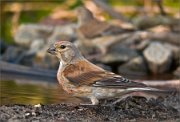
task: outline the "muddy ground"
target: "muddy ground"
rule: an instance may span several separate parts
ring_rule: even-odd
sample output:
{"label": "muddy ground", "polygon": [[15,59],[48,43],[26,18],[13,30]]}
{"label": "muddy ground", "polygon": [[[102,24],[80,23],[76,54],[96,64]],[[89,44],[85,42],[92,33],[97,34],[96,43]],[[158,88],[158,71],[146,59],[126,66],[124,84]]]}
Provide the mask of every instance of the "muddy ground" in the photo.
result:
{"label": "muddy ground", "polygon": [[136,121],[140,122],[149,121],[147,122],[156,121],[165,121],[169,122],[180,121],[180,105],[179,107],[180,102],[179,93],[177,93],[163,99],[162,98],[146,100],[145,98],[139,97],[129,97],[117,104],[112,106],[88,106],[84,105],[66,104],[57,104],[43,105],[36,107],[33,105],[23,105],[19,104],[7,105],[2,105],[0,108],[0,115],[1,119],[0,120],[1,122],[6,121],[37,121],[35,122],[42,121],[74,121],[89,121],[87,122],[104,121]]}

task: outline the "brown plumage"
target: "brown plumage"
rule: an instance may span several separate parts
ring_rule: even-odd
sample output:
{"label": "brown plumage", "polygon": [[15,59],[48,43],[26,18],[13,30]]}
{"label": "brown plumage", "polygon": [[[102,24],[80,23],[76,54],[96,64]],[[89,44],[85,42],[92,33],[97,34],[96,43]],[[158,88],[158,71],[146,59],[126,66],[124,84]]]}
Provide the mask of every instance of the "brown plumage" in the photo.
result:
{"label": "brown plumage", "polygon": [[76,97],[88,98],[92,100],[91,101],[93,105],[97,105],[99,103],[99,99],[114,98],[119,98],[130,93],[138,91],[160,91],[160,90],[153,88],[148,87],[144,84],[131,81],[121,76],[105,70],[91,63],[83,57],[76,47],[70,42],[66,41],[59,41],[54,44],[54,46],[48,49],[48,52],[52,54],[57,56],[60,61],[60,64],[59,69],[57,74],[57,78],[59,82],[62,86],[65,91],[70,94]]}

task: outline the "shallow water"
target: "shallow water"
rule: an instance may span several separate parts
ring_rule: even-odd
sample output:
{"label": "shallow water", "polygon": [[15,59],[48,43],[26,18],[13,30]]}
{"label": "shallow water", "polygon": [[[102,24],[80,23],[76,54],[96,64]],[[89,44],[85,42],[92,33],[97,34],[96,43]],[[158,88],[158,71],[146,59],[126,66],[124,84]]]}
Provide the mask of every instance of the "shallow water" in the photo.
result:
{"label": "shallow water", "polygon": [[[56,80],[52,79],[50,80],[46,78],[41,79],[41,80],[35,77],[23,77],[19,78],[13,76],[13,74],[12,77],[8,77],[11,76],[11,75],[3,74],[0,81],[0,103],[1,105],[8,104],[38,104],[40,103],[45,104],[64,103],[78,103],[81,101],[80,100],[69,95],[63,91],[63,90]],[[173,79],[172,75],[171,74],[169,75],[163,75],[144,77],[140,76],[128,75],[129,76],[123,75],[124,76],[131,79],[138,79],[155,80],[153,79],[160,80],[164,80]],[[8,80],[10,79],[17,79],[15,80]]]}
{"label": "shallow water", "polygon": [[58,84],[45,82],[46,83],[33,82],[29,82],[27,83],[23,81],[0,81],[0,94],[1,92],[0,99],[0,103],[1,105],[6,104],[37,104],[42,103],[42,104],[61,103],[66,102],[70,103],[74,103],[78,102],[78,99],[72,97],[66,94],[61,88]]}

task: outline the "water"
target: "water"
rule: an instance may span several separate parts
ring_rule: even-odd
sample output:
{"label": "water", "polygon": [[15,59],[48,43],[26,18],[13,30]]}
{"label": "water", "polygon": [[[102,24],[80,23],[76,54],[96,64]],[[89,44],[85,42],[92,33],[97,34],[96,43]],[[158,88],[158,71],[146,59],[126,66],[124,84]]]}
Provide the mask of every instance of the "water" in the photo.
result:
{"label": "water", "polygon": [[[46,78],[40,81],[39,79],[34,80],[31,76],[31,78],[28,78],[27,76],[23,78],[21,77],[20,79],[10,75],[3,75],[3,77],[1,77],[0,84],[0,103],[1,105],[8,104],[40,104],[38,103],[46,104],[65,103],[78,103],[81,101],[80,100],[65,93],[56,80],[49,80]],[[173,75],[151,76],[146,77],[138,76],[132,76],[128,75],[127,77],[125,74],[125,77],[132,79],[151,79],[151,80],[155,79],[164,80],[173,79],[172,76]]]}
{"label": "water", "polygon": [[45,82],[45,83],[40,82],[40,83],[36,81],[36,83],[27,81],[29,82],[20,81],[16,80],[18,81],[0,81],[0,103],[1,105],[8,104],[37,104],[41,103],[43,104],[60,103],[64,103],[62,102],[71,103],[78,103],[79,100],[66,94],[59,85],[59,84]]}

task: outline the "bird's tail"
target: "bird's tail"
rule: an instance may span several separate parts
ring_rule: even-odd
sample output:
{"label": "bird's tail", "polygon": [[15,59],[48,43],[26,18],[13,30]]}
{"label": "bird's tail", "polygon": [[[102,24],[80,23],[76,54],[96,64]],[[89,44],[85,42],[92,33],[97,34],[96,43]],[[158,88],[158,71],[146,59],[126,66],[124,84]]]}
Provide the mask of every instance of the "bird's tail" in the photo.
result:
{"label": "bird's tail", "polygon": [[130,88],[126,89],[130,92],[133,92],[132,95],[135,96],[151,97],[155,98],[160,97],[165,97],[173,94],[177,91],[171,90],[165,90],[149,87],[140,88],[136,87],[138,88]]}

